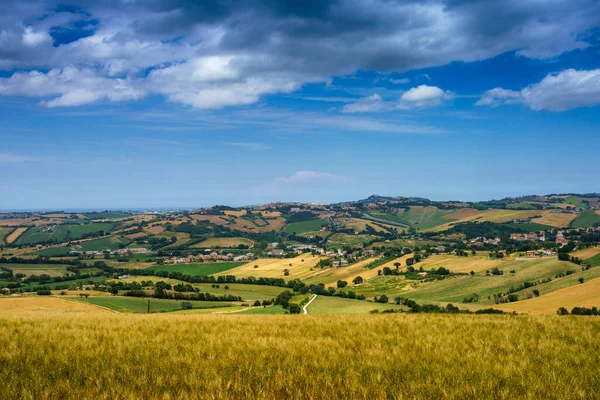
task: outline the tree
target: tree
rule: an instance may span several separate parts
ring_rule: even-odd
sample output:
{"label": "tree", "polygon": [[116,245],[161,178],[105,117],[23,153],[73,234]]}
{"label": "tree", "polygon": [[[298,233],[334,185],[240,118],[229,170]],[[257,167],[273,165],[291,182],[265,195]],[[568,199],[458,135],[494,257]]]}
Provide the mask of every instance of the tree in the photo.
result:
{"label": "tree", "polygon": [[363,279],[361,276],[358,276],[353,279],[353,283],[357,285],[360,284],[362,284],[364,280]]}
{"label": "tree", "polygon": [[284,269],[284,276],[289,276],[290,274],[290,273],[289,269]]}
{"label": "tree", "polygon": [[579,281],[580,283],[584,283],[584,278],[582,277],[578,279],[580,280]]}
{"label": "tree", "polygon": [[300,314],[301,312],[301,307],[297,304],[294,303],[289,305],[289,313],[292,314]]}
{"label": "tree", "polygon": [[475,275],[475,272],[474,271],[470,271],[470,275],[473,276]]}
{"label": "tree", "polygon": [[181,308],[184,310],[188,310],[193,308],[193,304],[189,301],[185,301],[181,302]]}
{"label": "tree", "polygon": [[374,301],[378,303],[382,303],[387,304],[389,301],[388,297],[384,294],[379,297],[375,297],[374,300]]}
{"label": "tree", "polygon": [[568,310],[564,307],[560,307],[557,311],[557,314],[560,315],[567,315],[569,314]]}
{"label": "tree", "polygon": [[109,291],[113,296],[118,294],[118,290],[117,287],[113,286],[111,286],[108,291]]}
{"label": "tree", "polygon": [[347,282],[342,280],[338,280],[337,283],[337,287],[339,288],[343,288],[347,286],[348,284]]}
{"label": "tree", "polygon": [[535,289],[534,288],[533,293],[536,297],[540,295],[540,294],[539,290]]}
{"label": "tree", "polygon": [[286,290],[278,295],[276,299],[275,298],[275,303],[276,305],[280,305],[284,308],[288,308],[289,306],[289,301],[290,301],[292,297],[292,293],[288,290]]}
{"label": "tree", "polygon": [[261,302],[259,300],[255,300],[255,303],[254,301],[253,306],[257,307],[261,305]]}
{"label": "tree", "polygon": [[396,262],[392,265],[394,265],[396,270],[398,270],[401,265],[401,264],[400,262]]}

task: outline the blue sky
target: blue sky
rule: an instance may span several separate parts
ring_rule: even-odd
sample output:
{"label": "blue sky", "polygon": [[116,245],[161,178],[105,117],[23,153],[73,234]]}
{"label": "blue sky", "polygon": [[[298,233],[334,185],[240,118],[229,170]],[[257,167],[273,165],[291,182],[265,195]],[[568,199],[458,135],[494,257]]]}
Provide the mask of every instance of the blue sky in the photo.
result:
{"label": "blue sky", "polygon": [[217,204],[244,205],[276,201],[334,202],[366,197],[371,194],[417,196],[435,199],[479,200],[527,194],[599,191],[598,159],[600,116],[600,5],[593,1],[507,1],[501,9],[494,1],[456,1],[394,2],[386,1],[252,2],[198,2],[153,0],[142,4],[112,0],[100,5],[82,0],[66,3],[38,0],[25,5],[8,0],[0,16],[0,166],[6,192],[0,196],[0,209],[34,209],[196,207]]}

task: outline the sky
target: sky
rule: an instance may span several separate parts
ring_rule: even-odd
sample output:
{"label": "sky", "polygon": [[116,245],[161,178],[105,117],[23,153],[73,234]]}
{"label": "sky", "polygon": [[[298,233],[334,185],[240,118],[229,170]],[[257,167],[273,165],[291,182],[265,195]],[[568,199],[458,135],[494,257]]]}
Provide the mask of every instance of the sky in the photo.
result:
{"label": "sky", "polygon": [[0,5],[0,172],[0,210],[194,208],[220,204],[239,206],[279,201],[336,202],[364,198],[372,194],[425,197],[436,200],[486,200],[518,195],[600,191],[600,2],[593,0],[428,0],[422,1],[364,0],[244,0],[111,0],[99,1],[1,0]]}

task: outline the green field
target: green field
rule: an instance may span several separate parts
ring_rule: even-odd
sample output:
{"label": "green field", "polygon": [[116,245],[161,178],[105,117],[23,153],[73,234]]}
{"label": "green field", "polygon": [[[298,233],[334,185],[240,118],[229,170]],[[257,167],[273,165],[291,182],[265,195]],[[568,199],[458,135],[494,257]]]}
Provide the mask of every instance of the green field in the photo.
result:
{"label": "green field", "polygon": [[110,237],[102,238],[93,240],[85,241],[80,242],[81,251],[91,251],[114,250],[119,249],[119,245],[126,245],[130,242],[117,236],[112,236]]}
{"label": "green field", "polygon": [[575,205],[573,206],[584,208],[586,207],[586,205],[583,201],[576,197],[572,196],[569,196],[565,198],[565,203]]}
{"label": "green field", "polygon": [[595,256],[584,260],[585,263],[591,265],[595,267],[598,266],[600,266],[600,254],[599,254]]}
{"label": "green field", "polygon": [[377,310],[381,311],[389,309],[401,309],[403,307],[392,304],[381,304],[368,301],[325,296],[318,296],[307,308],[308,314],[315,315],[351,314],[368,314],[373,310]]}
{"label": "green field", "polygon": [[23,273],[27,276],[34,275],[40,275],[44,274],[52,276],[62,276],[67,273],[66,266],[59,264],[4,264],[0,265],[1,266],[13,270],[15,274],[19,273]]}
{"label": "green field", "polygon": [[154,271],[158,271],[179,272],[183,274],[192,276],[209,275],[220,273],[237,267],[246,264],[245,262],[220,262],[218,263],[209,263],[187,264],[180,264],[158,265],[148,268],[148,270]]}
{"label": "green field", "polygon": [[508,223],[510,224],[505,224],[511,227],[529,232],[536,232],[554,229],[552,226],[535,223],[518,223],[520,224]]}
{"label": "green field", "polygon": [[509,209],[513,209],[528,210],[535,209],[535,208],[531,203],[525,202],[519,202],[517,203],[510,203],[506,205],[506,208]]}
{"label": "green field", "polygon": [[[116,311],[126,313],[147,313],[148,303],[150,300],[150,313],[163,312],[168,312],[181,310],[181,300],[149,299],[145,298],[127,297],[116,296],[106,297],[97,297],[91,296],[87,299],[79,297],[68,298],[71,300],[83,302],[107,308]],[[231,303],[209,302],[192,301],[193,309],[209,309],[227,307],[231,306]]]}
{"label": "green field", "polygon": [[286,225],[283,231],[289,234],[295,233],[299,234],[304,232],[317,231],[324,226],[328,225],[328,221],[321,219],[312,220],[292,223]]}
{"label": "green field", "polygon": [[35,227],[29,230],[19,237],[16,243],[18,245],[28,245],[51,241],[58,243],[70,240],[74,240],[88,234],[97,234],[103,232],[108,232],[113,229],[116,225],[112,223],[90,223],[88,224],[67,224],[48,227],[47,226]]}
{"label": "green field", "polygon": [[[271,300],[286,289],[281,287],[260,285],[240,284],[219,284],[218,288],[212,286],[212,284],[193,284],[194,288],[199,288],[202,293],[210,293],[216,295],[227,295],[240,296],[244,301],[265,300]],[[224,289],[226,285],[229,289]]]}
{"label": "green field", "polygon": [[73,248],[69,246],[65,247],[60,246],[62,247],[51,247],[29,253],[30,254],[35,255],[46,256],[51,257],[66,256],[70,253],[69,252],[73,250]]}
{"label": "green field", "polygon": [[442,210],[433,206],[424,207],[416,206],[411,206],[407,212],[405,209],[400,209],[398,216],[406,221],[411,225],[417,227],[422,230],[429,229],[449,222],[453,219],[444,218],[456,210]]}
{"label": "green field", "polygon": [[124,212],[107,211],[103,212],[85,213],[80,213],[87,218],[92,220],[107,219],[113,219],[126,218],[132,216],[132,214],[130,213]]}
{"label": "green field", "polygon": [[242,312],[242,314],[247,315],[266,315],[285,314],[287,311],[279,306],[270,306],[268,307],[256,307],[248,308],[247,310]]}
{"label": "green field", "polygon": [[600,216],[593,210],[586,210],[575,219],[571,222],[570,227],[574,228],[578,228],[591,227],[595,224],[600,224]]}
{"label": "green field", "polygon": [[5,239],[14,229],[15,228],[1,227],[0,228],[0,245],[5,244]]}
{"label": "green field", "polygon": [[[516,287],[526,281],[533,282],[547,278],[554,278],[557,273],[575,269],[580,271],[579,267],[572,263],[558,260],[554,258],[536,259],[528,261],[511,261],[498,267],[505,272],[501,276],[486,276],[484,272],[472,276],[466,275],[425,283],[418,281],[404,281],[404,287],[394,288],[389,284],[380,286],[381,292],[391,297],[398,295],[420,302],[449,303],[460,304],[465,297],[473,293],[477,293],[480,299],[478,304],[493,304],[493,294],[506,291],[512,287]],[[516,270],[514,277],[509,271]],[[577,273],[569,276],[574,277],[579,276]],[[488,299],[490,295],[492,299]]]}

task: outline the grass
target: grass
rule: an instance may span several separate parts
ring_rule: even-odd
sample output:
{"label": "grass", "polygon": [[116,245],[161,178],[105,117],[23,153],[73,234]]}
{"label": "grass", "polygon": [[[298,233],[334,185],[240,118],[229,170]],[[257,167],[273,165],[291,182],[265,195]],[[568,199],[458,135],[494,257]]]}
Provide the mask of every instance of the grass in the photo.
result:
{"label": "grass", "polygon": [[571,223],[570,227],[574,228],[578,228],[591,227],[595,224],[600,224],[600,216],[593,210],[587,210],[582,213],[575,219]]}
{"label": "grass", "polygon": [[30,244],[35,244],[49,241],[62,242],[71,239],[77,239],[89,234],[97,234],[101,232],[108,232],[114,228],[116,224],[110,223],[91,223],[87,224],[67,224],[51,226],[43,226],[31,228],[27,232],[20,236],[16,243],[17,245]]}
{"label": "grass", "polygon": [[53,277],[66,275],[67,271],[65,265],[55,264],[2,264],[1,266],[8,268],[12,270],[15,275],[21,273],[27,276],[36,275],[40,275],[45,274]]}
{"label": "grass", "polygon": [[585,208],[587,206],[586,205],[583,201],[576,197],[572,196],[564,197],[565,203],[573,205],[577,207]]}
{"label": "grass", "polygon": [[[73,297],[69,299],[110,309],[118,312],[127,313],[147,313],[148,305],[148,301],[150,301],[150,313],[163,312],[168,312],[181,310],[181,300],[152,299],[131,297],[112,296],[108,297],[99,297],[91,296],[87,299],[79,297]],[[224,307],[229,307],[231,303],[208,302],[192,301],[193,308],[200,309],[208,309]]]}
{"label": "grass", "polygon": [[125,245],[129,243],[128,241],[115,236],[103,238],[92,240],[86,241],[82,241],[80,244],[82,251],[94,251],[111,250],[115,250],[119,248],[119,245]]}
{"label": "grass", "polygon": [[52,257],[65,256],[69,254],[69,252],[73,250],[73,248],[69,246],[67,247],[50,247],[32,252],[28,254],[36,255]]}
{"label": "grass", "polygon": [[381,311],[389,309],[400,309],[403,307],[392,304],[385,304],[377,303],[361,300],[349,299],[336,297],[318,296],[307,308],[307,312],[312,315],[322,315],[345,314],[349,315],[356,314],[367,314],[373,310],[377,310]]}
{"label": "grass", "polygon": [[80,213],[87,218],[92,220],[109,219],[115,219],[126,218],[132,216],[132,214],[130,213],[124,212],[105,211],[105,212],[84,213]]}
{"label": "grass", "polygon": [[372,235],[353,235],[342,233],[335,233],[329,237],[328,242],[328,246],[335,247],[341,245],[348,245],[352,246],[357,245],[362,245],[373,240],[377,239],[379,237]]}
{"label": "grass", "polygon": [[279,306],[271,306],[267,307],[255,307],[249,308],[245,311],[241,312],[245,315],[266,315],[285,314],[287,311]]}
{"label": "grass", "polygon": [[0,227],[0,244],[2,244],[6,243],[5,241],[6,237],[10,234],[13,229],[13,228],[4,227]]}
{"label": "grass", "polygon": [[209,263],[187,264],[175,264],[159,265],[153,266],[147,269],[154,271],[160,271],[179,272],[183,274],[192,276],[211,275],[225,272],[245,264],[244,262],[222,262],[218,263]]}
{"label": "grass", "polygon": [[401,216],[412,225],[423,230],[429,229],[447,223],[452,219],[447,217],[454,211],[452,210],[442,210],[434,206],[411,206],[408,211],[404,211]]}
{"label": "grass", "polygon": [[240,245],[245,245],[251,248],[254,244],[253,240],[241,237],[234,237],[232,238],[210,238],[192,246],[192,248],[236,248]]}
{"label": "grass", "polygon": [[600,344],[597,339],[600,328],[600,319],[581,317],[530,317],[455,315],[280,316],[163,314],[153,315],[87,314],[6,310],[0,307],[0,378],[3,398],[54,398],[69,399],[92,398],[160,398],[265,399],[288,398],[316,399],[327,398],[413,398],[426,399],[595,398],[599,385]]}
{"label": "grass", "polygon": [[585,260],[585,263],[591,265],[595,267],[600,266],[600,254],[597,255],[592,257]]}
{"label": "grass", "polygon": [[[397,295],[409,298],[421,303],[447,303],[460,304],[465,297],[476,292],[480,298],[479,304],[492,305],[494,293],[505,292],[511,287],[515,287],[526,281],[533,282],[550,277],[554,278],[557,273],[579,268],[573,263],[560,261],[555,258],[545,258],[526,261],[510,261],[498,267],[504,271],[504,275],[498,276],[485,276],[484,271],[472,276],[459,276],[438,281],[428,282],[405,280],[401,277],[397,278],[391,277],[379,277],[365,284],[358,286],[355,291],[366,294],[380,294],[384,293],[391,298]],[[516,270],[516,275],[511,275],[510,270]],[[418,269],[421,262],[415,265]],[[488,301],[488,296],[492,297]]]}
{"label": "grass", "polygon": [[301,233],[313,231],[317,231],[324,226],[328,225],[328,221],[323,219],[317,219],[313,220],[291,223],[286,225],[283,231],[290,234],[295,233]]}
{"label": "grass", "polygon": [[553,226],[540,224],[541,223],[535,223],[529,222],[529,223],[507,224],[510,227],[519,229],[524,230],[528,232],[536,232],[548,230],[553,229]]}

